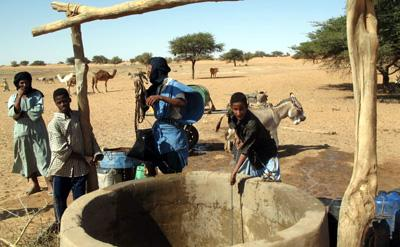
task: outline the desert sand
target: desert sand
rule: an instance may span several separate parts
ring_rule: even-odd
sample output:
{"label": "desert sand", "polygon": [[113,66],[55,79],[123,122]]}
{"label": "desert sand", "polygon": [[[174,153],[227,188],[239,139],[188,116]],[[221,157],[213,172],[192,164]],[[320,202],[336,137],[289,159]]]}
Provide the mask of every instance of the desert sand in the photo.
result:
{"label": "desert sand", "polygon": [[[246,66],[242,63],[235,67],[222,61],[201,61],[196,64],[196,80],[191,80],[191,63],[172,63],[170,76],[187,84],[199,84],[207,87],[218,110],[224,110],[231,94],[237,91],[252,93],[262,90],[267,92],[269,102],[276,104],[281,100],[289,97],[291,91],[302,104],[307,120],[295,126],[289,119],[282,120],[278,133],[280,144],[279,153],[283,182],[294,185],[317,197],[341,197],[351,177],[354,147],[354,103],[352,96],[350,75],[345,73],[329,73],[323,70],[317,65],[286,57],[282,58],[258,58],[250,60]],[[64,85],[58,82],[47,84],[34,79],[43,76],[54,77],[57,73],[64,74],[73,70],[72,66],[62,65],[49,65],[40,67],[0,67],[1,78],[7,78],[12,92],[0,92],[0,119],[0,149],[0,235],[12,240],[26,221],[26,217],[16,217],[3,210],[7,209],[13,213],[24,215],[24,209],[20,201],[28,208],[36,209],[42,207],[47,199],[49,205],[29,227],[28,232],[34,234],[40,226],[53,220],[53,212],[51,206],[51,197],[44,191],[26,198],[24,193],[28,186],[26,179],[17,174],[11,174],[13,155],[13,141],[12,136],[13,120],[7,116],[7,100],[13,92],[12,78],[16,72],[24,70],[30,71],[34,77],[33,86],[45,93],[45,108],[44,119],[47,124],[56,110],[52,97],[53,90]],[[90,65],[89,79],[91,83],[91,73],[101,68],[111,72],[115,67],[118,71],[115,78],[108,82],[108,93],[104,93],[104,82],[99,82],[98,86],[103,93],[89,93],[91,120],[97,139],[102,148],[131,147],[135,140],[133,127],[134,101],[133,82],[128,76],[128,72],[135,72],[145,66],[124,64],[120,65]],[[399,107],[398,95],[388,97],[378,94],[377,150],[378,154],[378,178],[379,190],[390,190],[400,187],[398,180],[398,164],[400,160],[398,149],[400,142],[400,118],[396,117]],[[200,132],[199,147],[206,152],[199,152],[190,157],[186,172],[194,170],[206,170],[229,172],[231,155],[223,150],[223,138],[227,125],[224,121],[221,129],[217,134],[214,127],[222,114],[205,114],[195,126]],[[219,67],[217,78],[210,78],[209,67]],[[150,127],[153,121],[152,117],[147,117],[141,127],[145,128]],[[72,95],[72,105],[76,110],[76,96]],[[40,185],[45,186],[43,178]],[[225,180],[228,184],[229,174]]]}

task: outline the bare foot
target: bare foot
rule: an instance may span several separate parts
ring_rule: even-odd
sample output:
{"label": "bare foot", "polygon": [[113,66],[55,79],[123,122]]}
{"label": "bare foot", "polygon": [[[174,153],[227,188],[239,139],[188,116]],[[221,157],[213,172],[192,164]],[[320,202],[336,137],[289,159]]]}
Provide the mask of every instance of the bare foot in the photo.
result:
{"label": "bare foot", "polygon": [[36,193],[41,191],[41,188],[36,186],[33,186],[31,189],[26,192],[27,197],[28,196]]}

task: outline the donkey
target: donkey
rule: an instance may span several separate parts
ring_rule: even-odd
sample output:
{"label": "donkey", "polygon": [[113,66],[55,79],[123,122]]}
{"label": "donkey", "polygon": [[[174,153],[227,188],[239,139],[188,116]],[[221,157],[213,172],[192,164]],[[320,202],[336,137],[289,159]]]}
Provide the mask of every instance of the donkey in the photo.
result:
{"label": "donkey", "polygon": [[[281,101],[275,106],[261,108],[255,109],[250,108],[251,112],[259,119],[264,126],[270,133],[275,142],[277,147],[279,146],[279,141],[278,137],[277,130],[282,119],[289,117],[293,122],[296,125],[305,120],[306,118],[302,106],[293,93],[290,93],[290,97]],[[226,137],[226,142],[224,146],[226,151],[230,151],[231,144],[229,143],[234,139],[236,135],[231,134],[235,131],[233,129],[229,129],[228,132],[229,133]],[[218,131],[224,115],[220,119],[215,130]]]}

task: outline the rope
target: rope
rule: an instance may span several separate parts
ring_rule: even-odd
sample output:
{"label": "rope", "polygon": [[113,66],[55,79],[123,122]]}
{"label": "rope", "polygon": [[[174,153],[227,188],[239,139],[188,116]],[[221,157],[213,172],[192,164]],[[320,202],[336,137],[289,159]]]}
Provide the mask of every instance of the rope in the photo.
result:
{"label": "rope", "polygon": [[144,72],[139,72],[134,74],[134,76],[138,78],[134,80],[135,98],[135,109],[134,124],[134,128],[135,132],[137,131],[138,127],[138,125],[144,121],[145,117],[145,110],[144,112],[145,104],[145,96],[146,90],[144,84],[144,80],[148,81]]}
{"label": "rope", "polygon": [[234,218],[233,203],[233,186],[231,186],[231,245],[235,244],[234,243]]}
{"label": "rope", "polygon": [[[68,17],[75,16],[79,14],[79,9],[81,5],[79,4],[74,4],[68,3],[67,5],[67,9],[66,14]],[[72,6],[72,11],[71,8],[71,4]]]}

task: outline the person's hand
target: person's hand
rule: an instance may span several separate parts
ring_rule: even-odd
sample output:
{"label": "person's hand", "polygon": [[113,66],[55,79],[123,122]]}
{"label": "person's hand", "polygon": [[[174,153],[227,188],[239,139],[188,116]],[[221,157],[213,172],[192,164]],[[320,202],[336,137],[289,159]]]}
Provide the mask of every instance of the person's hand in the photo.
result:
{"label": "person's hand", "polygon": [[236,173],[232,173],[231,176],[230,180],[230,184],[233,186],[236,182]]}
{"label": "person's hand", "polygon": [[159,95],[151,95],[153,96],[148,96],[150,97],[146,98],[146,105],[151,106],[153,106],[153,104],[160,100],[161,100],[161,96]]}
{"label": "person's hand", "polygon": [[85,160],[89,165],[94,166],[95,166],[97,161],[91,156],[85,156],[85,158],[84,156]]}
{"label": "person's hand", "polygon": [[22,97],[25,93],[25,89],[23,87],[19,87],[17,91],[17,95],[18,97]]}

